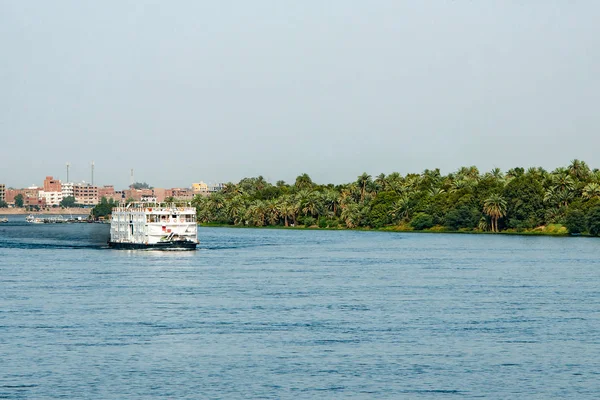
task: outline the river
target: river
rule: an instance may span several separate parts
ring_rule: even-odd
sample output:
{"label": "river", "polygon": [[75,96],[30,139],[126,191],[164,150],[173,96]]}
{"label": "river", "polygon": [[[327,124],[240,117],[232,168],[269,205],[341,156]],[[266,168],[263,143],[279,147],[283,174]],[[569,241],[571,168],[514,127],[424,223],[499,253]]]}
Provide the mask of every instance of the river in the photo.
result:
{"label": "river", "polygon": [[331,399],[562,398],[595,399],[600,391],[600,239],[479,235],[265,229],[199,228],[200,248],[194,252],[117,251],[105,248],[109,226],[100,224],[26,225],[23,216],[11,216],[9,223],[0,224],[0,398],[188,399]]}

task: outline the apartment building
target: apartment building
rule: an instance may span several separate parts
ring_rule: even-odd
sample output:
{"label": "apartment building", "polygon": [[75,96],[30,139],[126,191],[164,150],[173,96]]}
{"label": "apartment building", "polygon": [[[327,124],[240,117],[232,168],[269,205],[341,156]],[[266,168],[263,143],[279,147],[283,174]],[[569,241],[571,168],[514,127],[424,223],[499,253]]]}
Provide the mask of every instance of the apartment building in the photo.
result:
{"label": "apartment building", "polygon": [[198,183],[192,183],[192,192],[196,195],[208,196],[209,195],[220,191],[226,186],[222,183],[212,184],[207,184],[202,181]]}
{"label": "apartment building", "polygon": [[190,190],[186,188],[173,188],[166,191],[167,197],[172,197],[177,200],[191,201],[194,198],[195,194]]}
{"label": "apartment building", "polygon": [[5,184],[0,184],[0,202],[6,202],[6,191]]}
{"label": "apartment building", "polygon": [[98,187],[87,184],[74,184],[73,188],[75,203],[82,205],[89,206],[93,206],[99,203],[98,191]]}
{"label": "apartment building", "polygon": [[61,181],[50,176],[46,176],[43,185],[43,189],[38,194],[39,197],[45,199],[46,205],[51,206],[59,206],[63,198]]}
{"label": "apartment building", "polygon": [[142,199],[147,198],[155,198],[155,197],[153,189],[129,189],[124,191],[126,201],[128,199],[132,199],[136,201],[147,201]]}
{"label": "apartment building", "polygon": [[208,184],[207,184],[202,181],[198,182],[200,183],[192,183],[192,192],[195,194],[204,195],[208,195],[209,193],[209,189]]}
{"label": "apartment building", "polygon": [[121,191],[115,191],[114,186],[112,185],[104,185],[103,187],[99,187],[98,190],[98,194],[99,202],[102,198],[106,198],[107,200],[111,199],[117,202],[119,202],[124,199],[123,198],[123,192]]}
{"label": "apartment building", "polygon": [[74,183],[70,182],[66,182],[68,183],[62,183],[61,186],[61,190],[63,199],[67,197],[74,197]]}

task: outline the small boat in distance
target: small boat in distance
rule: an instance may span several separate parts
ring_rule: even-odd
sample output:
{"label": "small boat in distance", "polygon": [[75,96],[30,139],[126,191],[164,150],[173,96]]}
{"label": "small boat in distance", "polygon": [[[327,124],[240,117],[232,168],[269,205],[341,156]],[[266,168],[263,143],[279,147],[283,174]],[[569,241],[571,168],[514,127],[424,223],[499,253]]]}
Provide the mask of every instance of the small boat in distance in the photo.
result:
{"label": "small boat in distance", "polygon": [[0,218],[0,223],[6,223],[8,222],[8,218],[4,217],[2,218]]}
{"label": "small boat in distance", "polygon": [[46,217],[42,218],[40,217],[36,217],[32,214],[26,217],[26,222],[31,223],[42,224],[42,223],[46,224],[63,223],[67,222],[62,215],[60,215],[52,217]]}
{"label": "small boat in distance", "polygon": [[26,222],[31,223],[43,223],[43,219],[38,217],[36,217],[32,214],[31,214],[26,217]]}
{"label": "small boat in distance", "polygon": [[172,203],[133,203],[113,208],[110,225],[110,239],[108,243],[109,247],[116,249],[167,250],[195,250],[198,243],[197,234],[196,209],[190,206],[182,207]]}

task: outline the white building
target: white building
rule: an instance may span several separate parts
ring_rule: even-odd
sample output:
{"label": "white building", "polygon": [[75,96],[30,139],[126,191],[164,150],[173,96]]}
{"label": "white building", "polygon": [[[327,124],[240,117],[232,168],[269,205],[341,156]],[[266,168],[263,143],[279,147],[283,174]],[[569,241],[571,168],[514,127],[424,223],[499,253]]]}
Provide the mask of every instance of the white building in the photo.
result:
{"label": "white building", "polygon": [[70,197],[74,197],[74,184],[73,182],[69,182],[67,183],[62,183],[61,187],[62,191],[62,198]]}
{"label": "white building", "polygon": [[50,192],[46,192],[40,189],[39,193],[39,197],[40,199],[44,198],[47,206],[59,206],[63,198],[63,196],[62,192],[58,192],[54,191]]}

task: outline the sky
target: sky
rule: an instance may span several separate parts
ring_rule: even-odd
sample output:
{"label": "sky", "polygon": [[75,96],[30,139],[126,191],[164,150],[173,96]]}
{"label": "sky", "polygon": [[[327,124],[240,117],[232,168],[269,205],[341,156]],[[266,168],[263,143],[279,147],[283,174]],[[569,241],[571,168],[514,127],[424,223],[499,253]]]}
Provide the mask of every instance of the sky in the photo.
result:
{"label": "sky", "polygon": [[47,174],[66,181],[66,162],[70,163],[70,181],[91,181],[91,161],[95,163],[94,184],[127,187],[133,168],[135,181],[144,181],[156,187],[190,187],[192,182],[227,182],[260,175],[272,183],[280,179],[292,184],[297,176],[306,172],[317,183],[347,183],[364,172],[374,175],[395,172],[403,174],[438,168],[445,174],[475,164],[481,172],[497,168],[540,166],[550,170],[581,158],[593,168],[599,167],[600,87],[600,2],[580,0],[483,1],[459,0],[202,1],[198,0],[152,1],[36,1],[0,0],[0,182],[17,188],[41,183]]}

